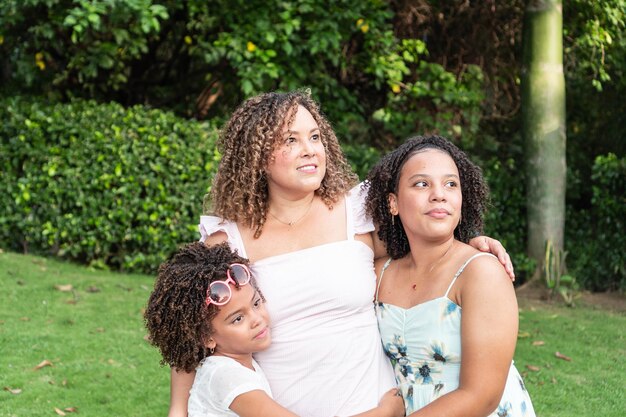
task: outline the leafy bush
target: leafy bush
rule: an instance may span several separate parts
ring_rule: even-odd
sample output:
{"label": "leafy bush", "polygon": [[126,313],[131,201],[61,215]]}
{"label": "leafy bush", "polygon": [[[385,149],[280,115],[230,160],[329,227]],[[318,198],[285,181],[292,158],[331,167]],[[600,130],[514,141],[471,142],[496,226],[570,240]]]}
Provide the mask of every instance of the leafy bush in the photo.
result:
{"label": "leafy bush", "polygon": [[153,271],[163,259],[181,243],[197,239],[197,223],[209,179],[218,159],[213,146],[217,132],[208,125],[180,119],[169,113],[137,106],[127,109],[117,104],[97,104],[91,101],[74,101],[68,104],[48,104],[39,99],[12,98],[0,100],[0,165],[2,180],[0,188],[0,246],[14,250],[46,252],[65,258],[98,266],[127,270]]}
{"label": "leafy bush", "polygon": [[592,181],[593,194],[590,209],[577,211],[569,210],[568,215],[566,233],[566,248],[571,255],[568,258],[570,271],[584,287],[596,291],[605,290],[626,289],[626,227],[626,194],[626,157],[619,158],[614,154],[596,157],[593,168]]}

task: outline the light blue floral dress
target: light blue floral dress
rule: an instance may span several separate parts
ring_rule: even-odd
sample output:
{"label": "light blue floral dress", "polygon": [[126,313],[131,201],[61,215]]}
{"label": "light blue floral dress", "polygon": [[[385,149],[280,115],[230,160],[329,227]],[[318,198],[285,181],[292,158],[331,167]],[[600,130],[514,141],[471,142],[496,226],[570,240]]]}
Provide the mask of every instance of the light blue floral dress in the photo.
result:
{"label": "light blue floral dress", "polygon": [[[403,396],[407,415],[423,407],[443,395],[456,389],[459,383],[461,359],[461,307],[450,300],[448,294],[456,280],[470,261],[479,256],[490,255],[485,253],[479,253],[468,259],[455,275],[446,292],[443,296],[406,309],[390,304],[379,302],[377,289],[375,303],[379,328],[385,351],[392,362],[397,382]],[[535,416],[532,404],[521,377],[512,363],[503,395],[497,409],[489,416],[500,417]],[[390,263],[391,259],[384,264],[380,277],[379,288],[385,270]]]}

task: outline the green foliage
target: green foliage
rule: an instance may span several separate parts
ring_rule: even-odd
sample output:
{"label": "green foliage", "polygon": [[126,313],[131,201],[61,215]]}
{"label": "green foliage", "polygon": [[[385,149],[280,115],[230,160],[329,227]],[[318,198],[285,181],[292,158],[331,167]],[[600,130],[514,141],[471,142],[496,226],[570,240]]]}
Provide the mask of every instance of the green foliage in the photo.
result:
{"label": "green foliage", "polygon": [[613,154],[596,157],[591,179],[593,183],[593,196],[591,200],[591,207],[587,210],[571,212],[566,229],[567,234],[566,244],[570,253],[576,254],[576,258],[572,258],[570,267],[585,288],[598,291],[605,290],[626,289],[626,254],[623,250],[626,246],[626,196],[624,192],[626,188],[626,157],[619,158]]}
{"label": "green foliage", "polygon": [[[291,90],[309,85],[345,142],[391,145],[415,132],[437,131],[450,136],[475,131],[481,96],[481,75],[479,67],[471,66],[458,77],[438,63],[429,62],[426,42],[418,39],[402,38],[394,30],[394,16],[391,4],[380,1],[335,1],[303,0],[296,2],[248,0],[174,1],[131,0],[117,1],[32,0],[27,2],[8,1],[0,3],[0,58],[6,59],[4,85],[20,92],[25,89],[64,98],[78,96],[127,104],[144,103],[175,110],[181,114],[224,118],[244,97],[271,90]],[[380,129],[367,129],[368,122],[374,121]]]}
{"label": "green foliage", "polygon": [[622,75],[626,59],[624,55],[626,51],[626,0],[604,0],[600,1],[574,0],[565,9],[567,24],[564,29],[564,35],[567,42],[564,55],[568,69],[566,73],[573,81],[590,83],[598,91],[602,91],[605,86],[613,82],[626,85]]}
{"label": "green foliage", "polygon": [[129,0],[121,1],[93,0],[64,1],[32,0],[28,2],[7,1],[0,3],[0,25],[5,45],[4,51],[15,67],[16,82],[24,82],[25,86],[43,88],[49,91],[69,95],[76,94],[66,90],[69,86],[82,89],[90,96],[97,96],[110,89],[119,91],[129,80],[132,69],[131,64],[141,59],[149,50],[149,43],[158,37],[162,21],[168,18],[168,13],[163,6],[152,4],[152,0]]}
{"label": "green foliage", "polygon": [[214,152],[215,130],[208,125],[179,119],[171,114],[138,106],[126,109],[116,104],[99,105],[90,101],[77,101],[67,104],[42,104],[39,100],[3,99],[0,105],[0,166],[2,178],[0,193],[0,245],[15,250],[45,252],[97,266],[146,271],[155,270],[159,263],[181,243],[197,239],[197,223],[201,210],[201,202],[218,157]]}
{"label": "green foliage", "polygon": [[550,292],[551,297],[558,293],[563,299],[568,306],[573,307],[574,299],[580,294],[577,292],[578,286],[575,277],[567,273],[566,260],[567,252],[556,248],[550,239],[546,243],[544,263],[542,264],[544,281]]}
{"label": "green foliage", "polygon": [[495,157],[481,164],[485,178],[490,188],[491,200],[491,205],[485,219],[485,234],[500,240],[512,258],[518,283],[522,283],[529,279],[536,267],[536,263],[526,255],[526,244],[527,228],[526,209],[525,176],[523,166],[523,161],[512,156],[502,159]]}

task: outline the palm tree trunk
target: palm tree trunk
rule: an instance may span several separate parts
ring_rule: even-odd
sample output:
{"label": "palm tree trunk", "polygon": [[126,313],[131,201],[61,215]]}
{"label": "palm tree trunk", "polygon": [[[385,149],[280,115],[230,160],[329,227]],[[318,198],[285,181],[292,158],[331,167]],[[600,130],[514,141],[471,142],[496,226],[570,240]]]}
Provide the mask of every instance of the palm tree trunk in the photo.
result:
{"label": "palm tree trunk", "polygon": [[565,98],[565,83],[563,71],[562,20],[562,0],[528,0],[525,12],[523,34],[523,62],[521,86],[522,106],[522,128],[526,151],[528,241],[527,245],[528,255],[541,265],[544,256],[546,241],[551,240],[555,250],[563,249],[565,209],[566,167]]}

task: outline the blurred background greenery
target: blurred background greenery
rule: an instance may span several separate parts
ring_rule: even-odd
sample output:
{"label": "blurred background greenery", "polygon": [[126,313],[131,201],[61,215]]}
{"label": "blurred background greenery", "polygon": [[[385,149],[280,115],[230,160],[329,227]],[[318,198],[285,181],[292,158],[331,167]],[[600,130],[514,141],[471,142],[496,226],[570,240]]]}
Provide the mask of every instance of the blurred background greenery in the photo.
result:
{"label": "blurred background greenery", "polygon": [[[483,167],[494,197],[485,233],[501,240],[513,257],[520,284],[533,274],[535,263],[526,256],[526,183],[520,109],[522,23],[525,1],[442,2],[433,0],[398,1],[152,0],[0,0],[0,188],[0,247],[15,251],[50,254],[101,268],[152,273],[161,260],[180,243],[197,239],[196,223],[219,156],[213,148],[218,129],[240,101],[260,92],[308,87],[335,127],[347,155],[361,178],[383,153],[413,134],[439,133],[453,140]],[[569,272],[581,287],[596,291],[626,288],[626,198],[625,119],[626,109],[626,0],[569,0],[563,6],[563,35],[567,117],[567,188],[565,242]]]}

